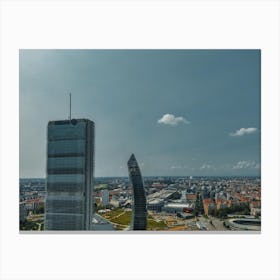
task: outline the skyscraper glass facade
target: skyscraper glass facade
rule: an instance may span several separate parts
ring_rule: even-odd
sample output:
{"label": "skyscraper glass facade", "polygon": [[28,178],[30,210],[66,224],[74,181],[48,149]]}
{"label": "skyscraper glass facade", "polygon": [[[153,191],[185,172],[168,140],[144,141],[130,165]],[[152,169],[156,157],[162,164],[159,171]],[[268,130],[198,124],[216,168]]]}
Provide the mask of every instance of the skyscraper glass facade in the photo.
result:
{"label": "skyscraper glass facade", "polygon": [[47,130],[48,135],[47,148],[47,189],[45,221],[45,230],[90,230],[91,226],[93,210],[93,205],[92,196],[93,192],[94,156],[94,123],[86,119],[71,119],[73,120],[53,121],[49,122]]}
{"label": "skyscraper glass facade", "polygon": [[135,154],[132,154],[127,164],[128,164],[128,168],[130,180],[133,188],[133,200],[132,225],[132,229],[135,230],[146,230],[147,222],[147,214],[146,199],[144,187],[142,178],[139,166],[134,155]]}

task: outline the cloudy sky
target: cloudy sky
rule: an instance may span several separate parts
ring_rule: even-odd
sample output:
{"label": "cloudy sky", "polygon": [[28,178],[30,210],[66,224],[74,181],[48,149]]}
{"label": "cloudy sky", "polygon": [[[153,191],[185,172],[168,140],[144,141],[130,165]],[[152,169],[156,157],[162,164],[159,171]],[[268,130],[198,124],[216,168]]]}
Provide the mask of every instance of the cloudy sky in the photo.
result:
{"label": "cloudy sky", "polygon": [[21,50],[19,55],[20,85],[19,89],[20,111],[20,177],[45,177],[46,157],[46,129],[48,121],[67,119],[69,115],[69,92],[72,92],[72,118],[88,118],[94,121],[96,126],[95,176],[127,176],[126,163],[131,153],[135,154],[144,176],[159,175],[260,175],[260,52],[256,50],[133,50]]}

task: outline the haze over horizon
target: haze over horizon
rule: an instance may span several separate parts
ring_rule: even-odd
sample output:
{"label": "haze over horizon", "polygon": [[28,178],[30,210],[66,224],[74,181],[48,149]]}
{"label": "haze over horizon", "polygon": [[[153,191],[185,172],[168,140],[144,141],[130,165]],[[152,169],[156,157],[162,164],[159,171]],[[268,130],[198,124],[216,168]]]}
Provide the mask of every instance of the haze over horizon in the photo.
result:
{"label": "haze over horizon", "polygon": [[20,178],[45,178],[46,162],[46,130],[48,121],[69,119],[69,92],[72,92],[72,118],[89,118],[95,122],[95,177],[128,177],[127,161],[133,152],[140,166],[143,177],[158,176],[260,176],[261,127],[260,96],[260,50],[20,50],[19,56],[20,154]]}

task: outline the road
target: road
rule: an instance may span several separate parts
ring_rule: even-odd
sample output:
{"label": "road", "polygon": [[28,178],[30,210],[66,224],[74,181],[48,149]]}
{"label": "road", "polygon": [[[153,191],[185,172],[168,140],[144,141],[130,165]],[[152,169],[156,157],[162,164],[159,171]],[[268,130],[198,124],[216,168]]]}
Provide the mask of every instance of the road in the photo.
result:
{"label": "road", "polygon": [[225,227],[224,227],[223,223],[224,222],[219,219],[215,217],[210,216],[207,218],[206,218],[202,216],[197,218],[199,219],[199,221],[205,225],[207,229],[207,230],[212,231],[224,231],[229,230]]}

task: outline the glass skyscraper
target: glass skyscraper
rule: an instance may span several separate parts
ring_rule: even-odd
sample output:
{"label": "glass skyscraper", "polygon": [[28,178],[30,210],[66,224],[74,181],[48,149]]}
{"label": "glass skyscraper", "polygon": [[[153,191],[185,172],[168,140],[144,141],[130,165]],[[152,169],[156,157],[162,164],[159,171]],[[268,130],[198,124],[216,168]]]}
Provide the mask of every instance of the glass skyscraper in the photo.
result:
{"label": "glass skyscraper", "polygon": [[86,119],[73,119],[71,120],[52,121],[48,122],[47,135],[47,189],[45,219],[45,230],[90,230],[92,221],[93,209],[93,199],[94,161],[94,122]]}
{"label": "glass skyscraper", "polygon": [[139,166],[134,155],[135,154],[132,154],[127,164],[128,166],[128,170],[130,179],[133,189],[133,202],[132,221],[132,229],[135,230],[146,230],[147,222],[147,214],[146,199],[144,187],[142,178]]}

